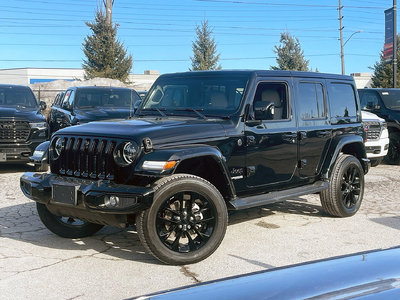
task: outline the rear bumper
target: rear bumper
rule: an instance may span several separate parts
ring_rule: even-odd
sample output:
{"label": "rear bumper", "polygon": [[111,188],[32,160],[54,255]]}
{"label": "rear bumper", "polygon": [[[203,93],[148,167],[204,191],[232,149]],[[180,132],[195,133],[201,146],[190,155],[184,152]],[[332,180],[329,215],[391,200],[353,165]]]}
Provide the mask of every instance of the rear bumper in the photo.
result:
{"label": "rear bumper", "polygon": [[[95,181],[78,179],[60,176],[47,173],[37,173],[27,172],[20,177],[20,187],[25,196],[37,202],[49,205],[56,214],[79,217],[82,213],[91,214],[95,217],[107,214],[120,215],[134,214],[147,208],[152,204],[153,198],[153,189],[136,186],[115,184],[105,180]],[[53,198],[53,187],[54,183],[58,186],[74,186],[76,190],[76,201],[73,205],[60,202],[55,202]],[[106,204],[111,196],[119,197],[116,205],[112,207]]]}

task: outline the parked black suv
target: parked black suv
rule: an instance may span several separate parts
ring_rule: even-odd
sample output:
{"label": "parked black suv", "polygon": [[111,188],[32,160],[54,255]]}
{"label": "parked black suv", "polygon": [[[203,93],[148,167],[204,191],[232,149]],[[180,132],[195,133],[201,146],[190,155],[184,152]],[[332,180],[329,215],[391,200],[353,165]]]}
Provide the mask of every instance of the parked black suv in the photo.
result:
{"label": "parked black suv", "polygon": [[400,164],[400,89],[382,88],[370,89],[372,88],[358,89],[362,110],[369,111],[386,120],[389,132],[389,137],[390,141],[389,146],[388,153],[385,158],[385,161],[390,164]]}
{"label": "parked black suv", "polygon": [[116,87],[103,87],[93,86],[91,87],[72,87],[68,89],[62,94],[57,95],[50,112],[49,121],[50,129],[52,133],[62,128],[74,125],[81,124],[93,121],[120,118],[125,118],[133,114],[133,110],[135,103],[141,100],[140,96],[133,89]]}
{"label": "parked black suv", "polygon": [[312,193],[320,193],[322,205],[328,214],[341,217],[353,216],[360,207],[364,190],[364,175],[369,169],[363,142],[359,102],[353,79],[347,76],[305,72],[273,71],[212,71],[169,74],[159,76],[133,119],[114,122],[98,122],[62,129],[52,137],[49,150],[51,173],[25,173],[21,178],[21,189],[27,197],[36,201],[40,218],[51,231],[63,237],[76,238],[92,235],[105,225],[124,227],[135,223],[138,234],[147,251],[163,262],[174,264],[185,264],[200,261],[215,251],[224,237],[228,220],[228,209],[234,210],[245,209]]}
{"label": "parked black suv", "polygon": [[45,102],[38,102],[30,88],[26,86],[10,85],[0,84],[0,163],[7,162],[28,162],[30,157],[37,146],[48,138],[48,131],[47,124],[42,112],[46,107]]}

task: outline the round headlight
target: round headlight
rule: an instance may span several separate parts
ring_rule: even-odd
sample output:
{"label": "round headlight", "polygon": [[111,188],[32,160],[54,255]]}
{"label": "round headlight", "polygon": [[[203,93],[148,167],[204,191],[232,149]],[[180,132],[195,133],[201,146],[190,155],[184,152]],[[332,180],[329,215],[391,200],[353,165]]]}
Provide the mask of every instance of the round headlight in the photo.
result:
{"label": "round headlight", "polygon": [[129,142],[125,144],[122,151],[124,161],[129,164],[130,164],[135,160],[137,152],[137,148],[130,142]]}
{"label": "round headlight", "polygon": [[114,158],[116,163],[121,166],[127,166],[133,163],[135,160],[137,156],[138,152],[138,147],[135,143],[131,142],[127,142],[123,143],[118,146],[117,147],[114,152]]}
{"label": "round headlight", "polygon": [[60,156],[63,146],[63,139],[59,138],[58,137],[54,144],[54,150],[56,155],[55,155],[56,157]]}

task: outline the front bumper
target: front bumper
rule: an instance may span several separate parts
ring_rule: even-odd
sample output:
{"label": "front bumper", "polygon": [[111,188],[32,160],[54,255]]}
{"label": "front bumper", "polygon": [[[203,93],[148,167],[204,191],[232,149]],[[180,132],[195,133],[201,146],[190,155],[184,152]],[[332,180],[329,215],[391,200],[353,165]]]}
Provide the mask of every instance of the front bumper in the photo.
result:
{"label": "front bumper", "polygon": [[389,142],[389,138],[384,138],[374,141],[369,140],[365,143],[365,147],[368,159],[369,158],[377,158],[386,156],[388,152]]}
{"label": "front bumper", "polygon": [[[20,179],[20,186],[23,193],[29,198],[37,202],[47,205],[50,211],[57,215],[74,217],[89,220],[95,223],[114,225],[101,216],[110,215],[125,215],[134,214],[148,208],[151,204],[153,200],[153,189],[144,187],[116,184],[106,180],[92,181],[60,176],[48,173],[37,173],[27,172],[22,175]],[[76,193],[74,202],[70,203],[62,199],[54,200],[54,184],[58,187],[69,187],[73,186]],[[111,207],[107,204],[111,196],[118,197],[119,200],[115,206]],[[68,198],[67,192],[64,198]]]}
{"label": "front bumper", "polygon": [[0,163],[3,162],[29,162],[29,158],[32,154],[37,146],[45,140],[36,140],[28,143],[8,143],[0,144],[0,155],[3,159],[0,159]]}

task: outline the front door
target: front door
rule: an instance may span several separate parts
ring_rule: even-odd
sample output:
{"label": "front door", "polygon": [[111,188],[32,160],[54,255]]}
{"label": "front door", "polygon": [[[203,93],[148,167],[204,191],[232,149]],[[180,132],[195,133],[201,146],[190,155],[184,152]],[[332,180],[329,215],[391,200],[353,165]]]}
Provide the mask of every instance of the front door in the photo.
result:
{"label": "front door", "polygon": [[298,124],[299,154],[299,160],[298,164],[300,177],[303,179],[315,177],[319,173],[330,143],[332,135],[332,129],[328,117],[328,111],[326,99],[326,91],[324,87],[325,80],[311,79],[303,80],[295,79],[296,93],[296,103]]}
{"label": "front door", "polygon": [[[247,147],[246,158],[246,183],[248,188],[254,188],[254,193],[257,190],[268,190],[280,184],[289,182],[293,180],[293,176],[296,170],[297,156],[297,137],[296,122],[292,113],[291,98],[291,80],[286,78],[278,81],[261,81],[258,83],[249,114],[249,118],[254,120],[246,121],[245,131]],[[263,105],[271,107],[263,111],[256,111],[253,107],[259,107]]]}

